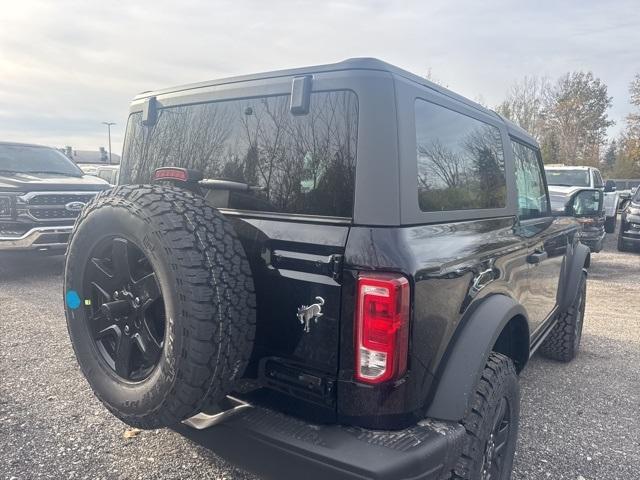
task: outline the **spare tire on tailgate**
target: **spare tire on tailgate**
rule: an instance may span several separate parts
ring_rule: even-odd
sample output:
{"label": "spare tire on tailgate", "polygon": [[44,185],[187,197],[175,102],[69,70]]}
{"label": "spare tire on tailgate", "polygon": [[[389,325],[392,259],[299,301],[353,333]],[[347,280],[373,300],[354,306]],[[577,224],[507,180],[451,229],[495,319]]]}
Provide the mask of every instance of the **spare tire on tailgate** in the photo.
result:
{"label": "spare tire on tailgate", "polygon": [[65,269],[65,309],[70,337],[81,369],[95,393],[108,409],[127,424],[142,428],[155,428],[176,424],[224,398],[244,371],[251,353],[255,331],[255,296],[251,272],[243,249],[230,222],[200,197],[182,189],[152,185],[119,186],[100,194],[86,206],[76,223],[69,244]]}

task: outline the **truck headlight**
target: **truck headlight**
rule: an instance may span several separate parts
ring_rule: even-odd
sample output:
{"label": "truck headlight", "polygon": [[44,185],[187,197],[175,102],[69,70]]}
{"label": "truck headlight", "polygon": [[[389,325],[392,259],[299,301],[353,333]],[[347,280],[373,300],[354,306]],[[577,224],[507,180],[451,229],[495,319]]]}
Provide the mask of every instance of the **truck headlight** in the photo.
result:
{"label": "truck headlight", "polygon": [[12,217],[12,198],[7,196],[0,196],[0,217],[8,218]]}

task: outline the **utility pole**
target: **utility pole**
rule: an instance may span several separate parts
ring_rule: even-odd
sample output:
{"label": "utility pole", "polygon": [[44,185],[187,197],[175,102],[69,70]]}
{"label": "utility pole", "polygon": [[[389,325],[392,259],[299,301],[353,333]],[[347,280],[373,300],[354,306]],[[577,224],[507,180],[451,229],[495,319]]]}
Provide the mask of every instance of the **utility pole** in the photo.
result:
{"label": "utility pole", "polygon": [[111,134],[110,130],[111,126],[116,124],[113,122],[102,122],[102,124],[106,125],[108,128],[108,144],[109,162],[110,166],[112,164],[111,147]]}

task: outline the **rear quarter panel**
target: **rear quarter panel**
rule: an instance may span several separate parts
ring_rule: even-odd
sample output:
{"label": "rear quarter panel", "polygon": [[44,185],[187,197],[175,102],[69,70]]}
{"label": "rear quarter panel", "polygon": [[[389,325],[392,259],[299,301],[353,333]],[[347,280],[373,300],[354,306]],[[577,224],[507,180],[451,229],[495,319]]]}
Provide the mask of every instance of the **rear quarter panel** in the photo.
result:
{"label": "rear quarter panel", "polygon": [[410,279],[413,301],[410,340],[409,378],[380,395],[352,382],[354,365],[353,345],[349,348],[347,339],[353,339],[353,322],[344,321],[342,331],[343,344],[338,399],[340,413],[355,416],[364,411],[377,411],[389,415],[399,415],[423,408],[435,376],[449,346],[466,314],[486,296],[497,293],[505,294],[518,301],[526,294],[527,282],[526,243],[514,233],[514,217],[395,228],[352,227],[345,253],[345,271],[380,270],[401,272]]}

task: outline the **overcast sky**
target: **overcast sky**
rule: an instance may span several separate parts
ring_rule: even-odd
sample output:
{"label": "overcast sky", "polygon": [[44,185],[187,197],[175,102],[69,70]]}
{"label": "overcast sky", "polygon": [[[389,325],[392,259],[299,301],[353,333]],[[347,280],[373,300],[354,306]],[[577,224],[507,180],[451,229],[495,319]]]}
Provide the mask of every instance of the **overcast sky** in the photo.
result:
{"label": "overcast sky", "polygon": [[389,1],[246,1],[184,0],[179,2],[135,1],[3,0],[0,4],[0,140],[28,141],[56,146],[71,145],[77,149],[95,149],[106,144],[106,128],[100,122],[113,120],[113,152],[120,153],[130,99],[140,91],[238,74],[332,62],[359,56],[377,57],[424,76],[431,68],[432,75],[456,92],[493,106],[502,100],[511,83],[527,75],[545,75],[554,78],[569,70],[591,70],[607,84],[614,103],[609,116],[618,123],[610,133],[617,133],[630,110],[628,86],[635,73],[640,73],[640,7],[638,0],[526,1],[469,0]]}

